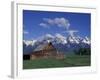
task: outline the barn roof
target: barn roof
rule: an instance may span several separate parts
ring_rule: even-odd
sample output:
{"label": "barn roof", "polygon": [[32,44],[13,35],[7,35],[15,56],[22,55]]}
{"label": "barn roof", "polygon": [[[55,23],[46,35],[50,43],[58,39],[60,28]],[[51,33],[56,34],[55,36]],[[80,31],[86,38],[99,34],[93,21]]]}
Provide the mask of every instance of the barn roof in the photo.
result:
{"label": "barn roof", "polygon": [[44,43],[46,44],[42,44],[38,46],[34,49],[34,51],[38,51],[43,50],[43,48],[48,44]]}
{"label": "barn roof", "polygon": [[43,50],[45,46],[46,47],[49,43],[51,43],[51,45],[57,50],[55,51],[64,52],[64,48],[63,50],[62,46],[52,44],[51,42],[48,43],[42,43],[37,46],[33,51],[34,52]]}
{"label": "barn roof", "polygon": [[53,45],[51,44],[53,43],[45,43],[41,44],[34,49],[34,51],[38,51],[43,50],[43,48],[47,46],[49,44]]}

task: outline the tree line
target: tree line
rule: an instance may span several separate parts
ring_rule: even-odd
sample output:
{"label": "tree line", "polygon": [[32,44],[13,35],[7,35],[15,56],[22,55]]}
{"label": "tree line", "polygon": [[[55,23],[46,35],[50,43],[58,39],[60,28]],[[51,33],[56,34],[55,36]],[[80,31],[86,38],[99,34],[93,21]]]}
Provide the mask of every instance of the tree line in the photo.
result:
{"label": "tree line", "polygon": [[81,48],[78,50],[74,50],[74,53],[77,55],[90,55],[91,53],[91,49],[89,48]]}

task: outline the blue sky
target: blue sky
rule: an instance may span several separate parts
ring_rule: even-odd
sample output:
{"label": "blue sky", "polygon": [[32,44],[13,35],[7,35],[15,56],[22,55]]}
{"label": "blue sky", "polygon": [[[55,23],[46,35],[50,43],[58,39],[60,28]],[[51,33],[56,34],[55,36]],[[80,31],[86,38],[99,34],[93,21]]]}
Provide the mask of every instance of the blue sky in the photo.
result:
{"label": "blue sky", "polygon": [[89,38],[91,34],[90,35],[91,21],[91,14],[87,13],[75,13],[63,12],[59,12],[43,11],[39,11],[27,10],[23,10],[23,39],[26,40],[38,39],[38,38],[47,34],[49,34],[54,35],[58,33],[64,36],[66,36],[69,34],[65,32],[67,31],[71,31],[70,30],[78,32],[75,34],[78,35],[82,37],[88,36]]}

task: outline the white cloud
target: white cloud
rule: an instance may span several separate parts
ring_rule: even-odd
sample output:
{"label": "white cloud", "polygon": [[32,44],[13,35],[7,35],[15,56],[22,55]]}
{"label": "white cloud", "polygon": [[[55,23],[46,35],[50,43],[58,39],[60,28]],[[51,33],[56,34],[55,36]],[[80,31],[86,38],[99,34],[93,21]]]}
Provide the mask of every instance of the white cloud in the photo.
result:
{"label": "white cloud", "polygon": [[[55,18],[43,18],[43,21],[45,22],[41,23],[40,22],[40,26],[48,28],[53,26],[62,27],[60,28],[65,28],[66,31],[62,32],[63,33],[67,33],[72,36],[75,36],[73,35],[79,31],[75,30],[70,30],[70,25],[69,20],[63,17],[59,17],[61,18],[57,17]],[[60,37],[63,38],[65,37],[60,34],[56,34],[56,36],[60,38]]]}
{"label": "white cloud", "polygon": [[69,28],[70,24],[68,20],[64,18],[55,18],[54,20],[55,24],[59,27],[65,27],[67,30]]}
{"label": "white cloud", "polygon": [[40,23],[39,25],[45,28],[49,28],[49,26],[45,23]]}
{"label": "white cloud", "polygon": [[24,30],[23,33],[25,34],[29,34],[29,32]]}
{"label": "white cloud", "polygon": [[57,25],[57,27],[62,27],[67,29],[68,30],[70,25],[69,20],[62,17],[63,18],[52,18],[54,19],[48,18],[43,18],[43,21],[46,23],[41,23],[40,22],[41,26],[46,27],[48,26],[49,27],[53,25]]}
{"label": "white cloud", "polygon": [[54,25],[54,23],[53,19],[47,18],[43,18],[44,21],[49,25]]}

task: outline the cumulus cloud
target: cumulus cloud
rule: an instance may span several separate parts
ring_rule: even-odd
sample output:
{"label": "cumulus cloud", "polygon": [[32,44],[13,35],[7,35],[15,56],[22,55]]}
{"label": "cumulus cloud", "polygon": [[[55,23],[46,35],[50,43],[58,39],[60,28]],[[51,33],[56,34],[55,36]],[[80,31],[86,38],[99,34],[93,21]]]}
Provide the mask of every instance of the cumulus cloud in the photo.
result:
{"label": "cumulus cloud", "polygon": [[53,19],[47,18],[43,18],[43,21],[49,25],[54,25],[54,23]]}
{"label": "cumulus cloud", "polygon": [[45,23],[40,23],[39,25],[45,28],[49,28],[49,26]]}
{"label": "cumulus cloud", "polygon": [[64,18],[55,18],[54,21],[55,24],[59,26],[57,27],[64,27],[68,29],[70,25],[68,20]]}
{"label": "cumulus cloud", "polygon": [[62,17],[60,18],[52,18],[54,19],[48,18],[43,18],[44,24],[42,23],[43,24],[39,26],[43,26],[43,27],[48,25],[50,28],[50,26],[55,25],[58,27],[62,27],[68,29],[69,29],[70,24],[68,19],[66,19]]}
{"label": "cumulus cloud", "polygon": [[[43,18],[43,23],[40,23],[40,27],[41,26],[45,28],[49,28],[53,26],[60,27],[65,29],[65,31],[61,33],[67,33],[72,36],[75,36],[73,35],[79,31],[77,30],[70,30],[70,25],[69,20],[63,17],[57,17],[55,18]],[[60,34],[56,34],[57,37],[60,37],[65,38]]]}

